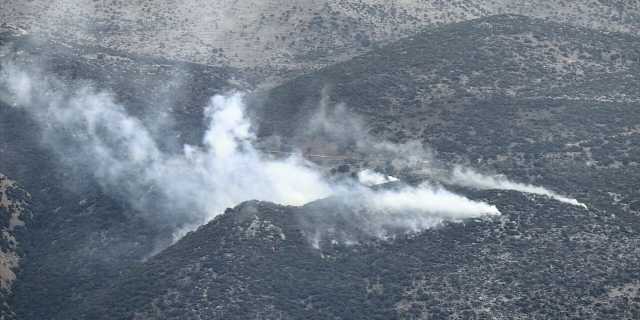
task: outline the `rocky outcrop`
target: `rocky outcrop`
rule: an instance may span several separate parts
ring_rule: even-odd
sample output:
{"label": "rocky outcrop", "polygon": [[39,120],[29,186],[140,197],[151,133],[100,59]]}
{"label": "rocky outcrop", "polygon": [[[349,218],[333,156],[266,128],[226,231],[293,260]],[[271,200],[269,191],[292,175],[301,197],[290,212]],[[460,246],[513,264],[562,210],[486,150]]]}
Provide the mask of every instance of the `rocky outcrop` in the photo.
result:
{"label": "rocky outcrop", "polygon": [[0,173],[0,272],[0,315],[0,319],[12,319],[14,316],[12,309],[7,300],[12,292],[12,286],[16,279],[16,273],[19,267],[22,256],[20,249],[19,237],[17,236],[19,229],[25,227],[26,223],[30,218],[29,204],[30,196],[27,192],[20,188],[16,183]]}

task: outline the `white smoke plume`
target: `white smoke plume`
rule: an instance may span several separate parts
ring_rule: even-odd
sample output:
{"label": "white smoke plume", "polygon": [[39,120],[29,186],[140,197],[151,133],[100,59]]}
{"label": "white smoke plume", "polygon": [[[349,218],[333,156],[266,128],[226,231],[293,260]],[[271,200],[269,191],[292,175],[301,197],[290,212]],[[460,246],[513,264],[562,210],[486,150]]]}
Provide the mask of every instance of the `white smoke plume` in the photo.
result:
{"label": "white smoke plume", "polygon": [[2,74],[3,83],[15,98],[15,102],[30,112],[43,127],[46,141],[59,155],[61,159],[71,166],[89,165],[98,181],[109,190],[120,190],[140,211],[147,211],[161,204],[163,211],[174,212],[175,217],[161,217],[168,222],[189,231],[229,208],[249,199],[266,200],[291,205],[300,205],[329,195],[332,189],[310,163],[295,155],[283,160],[274,160],[263,157],[252,145],[254,138],[250,125],[245,117],[241,94],[213,97],[205,110],[208,129],[200,146],[185,145],[182,153],[173,154],[161,151],[148,129],[137,119],[127,114],[125,108],[117,103],[112,95],[85,87],[69,92],[58,81],[42,77],[37,78],[8,66]]}
{"label": "white smoke plume", "polygon": [[379,173],[370,169],[366,169],[359,172],[357,176],[360,183],[366,186],[372,186],[384,184],[386,183],[398,181],[399,180],[395,177]]}
{"label": "white smoke plume", "polygon": [[492,176],[484,175],[473,170],[473,169],[456,166],[452,171],[447,182],[457,185],[462,186],[480,189],[491,189],[510,190],[546,196],[561,202],[585,208],[587,208],[587,206],[575,199],[564,196],[540,186],[537,186],[515,182],[510,180],[503,176]]}
{"label": "white smoke plume", "polygon": [[302,215],[298,217],[302,224],[302,229],[313,247],[322,248],[324,243],[356,244],[371,238],[388,239],[404,234],[411,234],[442,225],[445,221],[452,222],[460,222],[467,219],[498,216],[502,213],[494,206],[481,201],[475,201],[449,191],[441,187],[425,183],[417,187],[403,186],[396,189],[385,189],[375,190],[362,186],[353,186],[349,189],[340,191],[331,199],[315,202],[305,206]]}
{"label": "white smoke plume", "polygon": [[[4,87],[4,100],[9,100],[30,113],[43,129],[44,141],[68,167],[86,167],[104,188],[123,197],[148,217],[173,228],[177,237],[205,223],[228,208],[247,200],[261,200],[297,206],[332,195],[364,199],[364,205],[369,207],[367,220],[378,230],[384,230],[387,226],[412,231],[419,231],[433,226],[436,222],[500,214],[496,207],[483,202],[473,201],[445,190],[424,185],[416,188],[408,187],[393,191],[373,190],[360,186],[333,183],[324,177],[319,169],[299,155],[294,154],[284,159],[276,159],[263,154],[253,146],[256,138],[246,115],[241,93],[213,97],[204,112],[208,128],[199,146],[185,145],[181,152],[168,152],[159,147],[157,137],[138,119],[128,114],[126,108],[111,94],[97,91],[86,85],[69,84],[37,73],[27,72],[12,66],[4,66],[0,75],[0,92]],[[371,172],[365,172],[360,176],[367,185],[394,179]]]}
{"label": "white smoke plume", "polygon": [[[428,176],[434,180],[449,184],[480,189],[490,189],[509,190],[546,196],[561,202],[585,208],[588,207],[577,200],[564,196],[540,186],[519,183],[512,181],[501,175],[483,175],[472,169],[456,165],[452,170],[446,168],[435,159],[430,151],[423,146],[419,141],[410,141],[403,143],[391,143],[374,138],[367,133],[365,121],[350,113],[343,104],[337,104],[334,108],[330,108],[328,90],[324,89],[322,93],[319,109],[312,117],[310,125],[305,127],[305,131],[312,133],[314,137],[323,136],[328,136],[327,141],[336,141],[354,145],[349,149],[355,154],[365,154],[364,158],[369,160],[386,159],[393,172],[407,171]],[[392,177],[367,168],[358,172],[358,180],[365,185],[372,186],[394,181]]]}
{"label": "white smoke plume", "polygon": [[[430,213],[430,217],[441,218],[449,218],[455,220],[479,217],[483,215],[499,215],[500,213],[496,207],[483,202],[470,200],[461,195],[455,194],[440,187],[434,187],[424,184],[416,188],[407,187],[397,190],[382,190],[367,194],[369,206],[380,211],[399,212],[408,212],[425,211]],[[417,231],[424,228],[416,228]]]}

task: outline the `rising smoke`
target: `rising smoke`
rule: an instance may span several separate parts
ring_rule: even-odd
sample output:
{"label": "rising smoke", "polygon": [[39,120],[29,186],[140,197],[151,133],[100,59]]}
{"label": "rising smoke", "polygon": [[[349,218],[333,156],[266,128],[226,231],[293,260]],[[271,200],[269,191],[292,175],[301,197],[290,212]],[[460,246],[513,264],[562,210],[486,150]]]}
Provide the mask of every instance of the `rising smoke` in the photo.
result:
{"label": "rising smoke", "polygon": [[379,173],[370,169],[366,169],[359,172],[357,176],[359,182],[366,186],[374,186],[397,181],[399,180],[395,177]]}
{"label": "rising smoke", "polygon": [[[500,190],[509,190],[545,196],[561,202],[586,208],[586,205],[575,199],[567,197],[543,187],[513,181],[502,175],[485,175],[471,168],[456,165],[451,169],[447,169],[435,160],[433,154],[418,141],[410,141],[403,143],[391,143],[374,138],[367,132],[364,120],[348,112],[344,104],[338,104],[332,108],[328,101],[330,100],[328,90],[323,89],[319,109],[311,118],[311,123],[304,129],[315,138],[324,136],[325,142],[338,143],[346,145],[351,144],[351,151],[357,154],[365,154],[367,159],[387,159],[394,171],[408,170],[428,176],[435,181],[452,185],[485,190],[491,189]],[[367,168],[357,173],[357,177],[362,184],[372,186],[395,181],[396,178]]]}
{"label": "rising smoke", "polygon": [[470,168],[465,168],[457,165],[452,171],[449,178],[445,180],[452,184],[479,189],[490,189],[509,190],[546,196],[561,202],[585,208],[587,208],[587,206],[575,199],[564,196],[543,187],[520,183],[512,181],[505,177],[500,175],[496,176],[490,176],[482,174]]}
{"label": "rising smoke", "polygon": [[[6,90],[4,99],[29,112],[43,129],[44,142],[68,168],[85,167],[105,190],[124,198],[149,219],[173,229],[176,237],[205,223],[228,208],[253,199],[298,206],[332,195],[360,208],[356,222],[363,224],[362,229],[375,236],[386,237],[390,231],[411,232],[423,230],[443,222],[501,214],[496,207],[485,202],[475,201],[430,184],[392,189],[372,189],[365,186],[389,182],[396,179],[370,170],[359,172],[360,183],[333,182],[325,177],[320,169],[296,152],[284,158],[275,158],[265,154],[255,147],[256,137],[246,113],[242,93],[214,96],[204,110],[207,129],[200,145],[185,145],[180,152],[169,152],[159,147],[159,141],[165,138],[131,115],[110,93],[98,91],[86,84],[66,83],[42,74],[7,65],[2,68],[0,88]],[[506,180],[480,179],[466,171],[453,171],[453,180],[456,184],[479,187],[508,189],[545,194],[565,202],[572,200],[533,186],[521,187]],[[413,159],[405,149],[417,150],[415,146],[384,143],[362,136],[355,140],[360,147],[375,152],[405,154],[399,160]],[[322,124],[327,135],[334,134],[325,118],[314,125]]]}
{"label": "rising smoke", "polygon": [[251,145],[255,138],[245,117],[241,93],[213,97],[204,112],[209,126],[200,146],[185,145],[181,153],[162,152],[150,131],[139,120],[129,115],[124,107],[116,102],[112,95],[84,86],[70,90],[59,81],[40,75],[32,75],[9,66],[4,68],[2,82],[19,106],[23,106],[42,126],[46,143],[68,167],[89,166],[96,179],[105,189],[124,197],[141,212],[155,212],[151,218],[175,228],[179,234],[197,227],[228,208],[250,199],[267,200],[290,205],[300,205],[329,195],[332,189],[310,163],[296,155],[280,160],[271,159],[261,154]]}
{"label": "rising smoke", "polygon": [[494,206],[481,201],[474,201],[438,186],[425,183],[417,187],[402,185],[396,188],[375,190],[361,186],[354,186],[328,199],[309,204],[304,207],[299,217],[303,231],[313,247],[320,248],[326,243],[356,244],[372,238],[383,239],[391,239],[399,235],[415,233],[441,225],[445,222],[459,222],[467,219],[501,215],[500,211]]}

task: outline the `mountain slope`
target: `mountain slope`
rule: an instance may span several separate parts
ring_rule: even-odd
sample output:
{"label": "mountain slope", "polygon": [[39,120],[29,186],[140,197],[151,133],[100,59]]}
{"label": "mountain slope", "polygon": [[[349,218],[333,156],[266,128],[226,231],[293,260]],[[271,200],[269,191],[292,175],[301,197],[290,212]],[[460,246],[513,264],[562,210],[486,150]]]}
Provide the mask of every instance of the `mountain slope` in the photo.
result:
{"label": "mountain slope", "polygon": [[[604,206],[620,205],[628,209],[638,195],[632,177],[639,177],[640,156],[632,146],[639,140],[637,103],[640,99],[636,88],[640,86],[637,75],[640,68],[640,39],[628,35],[600,33],[519,16],[497,16],[443,27],[405,39],[370,53],[296,79],[256,97],[255,107],[262,135],[288,137],[288,141],[311,153],[335,142],[304,133],[310,130],[309,124],[324,104],[329,114],[336,105],[343,103],[348,112],[361,120],[362,129],[378,139],[399,142],[417,140],[431,148],[440,160],[450,163],[472,163],[489,171],[498,171],[519,179],[583,195],[594,203],[602,201]],[[350,153],[357,159],[368,157],[357,145],[346,140],[342,153]],[[347,128],[346,135],[354,129]]]}
{"label": "mountain slope", "polygon": [[[250,317],[335,318],[432,318],[454,313],[505,318],[515,314],[524,317],[637,318],[637,246],[640,181],[638,143],[638,38],[628,34],[604,33],[518,16],[498,16],[437,28],[391,44],[354,59],[305,75],[254,98],[263,105],[255,108],[264,138],[277,134],[311,152],[318,146],[303,139],[291,139],[308,125],[308,118],[316,113],[325,87],[328,105],[344,102],[348,111],[363,119],[366,131],[377,139],[404,142],[415,139],[433,148],[438,159],[449,164],[469,162],[488,171],[498,171],[520,181],[534,182],[571,195],[588,204],[589,210],[512,192],[470,192],[472,196],[499,205],[505,219],[473,221],[452,225],[388,243],[371,243],[359,246],[314,248],[300,232],[307,226],[296,219],[300,215],[329,211],[318,207],[287,208],[265,203],[250,203],[238,207],[144,263],[149,254],[166,245],[168,231],[141,218],[145,215],[82,174],[65,170],[41,144],[39,127],[22,111],[0,102],[0,170],[20,181],[33,194],[34,221],[24,245],[27,259],[15,285],[17,312],[21,319],[126,318],[245,318]],[[120,52],[54,45],[50,52],[31,42],[12,44],[8,54],[26,65],[42,60],[65,79],[94,79],[99,87],[113,87],[117,97],[142,117],[177,91],[186,102],[168,103],[167,111],[179,118],[174,127],[163,128],[179,137],[166,149],[197,142],[201,128],[201,101],[228,87],[226,69],[143,58]],[[166,86],[167,96],[154,92],[156,84],[190,73],[197,74],[175,90]],[[424,172],[401,171],[397,175],[408,180],[422,180]],[[346,145],[345,155],[362,156],[371,164],[356,146]],[[107,51],[105,62],[97,56]]]}
{"label": "mountain slope", "polygon": [[291,3],[280,1],[198,1],[162,3],[157,1],[33,1],[3,0],[2,21],[20,25],[36,33],[43,33],[64,41],[87,45],[99,45],[123,51],[182,59],[188,61],[245,68],[262,73],[264,77],[281,76],[292,70],[307,70],[347,59],[356,54],[369,50],[374,44],[393,41],[426,27],[464,21],[499,14],[523,14],[555,21],[604,30],[634,33],[640,30],[640,6],[635,1],[557,1],[547,0],[525,1],[498,0],[490,1],[382,1],[378,0],[334,1],[308,0]]}
{"label": "mountain slope", "polygon": [[[282,113],[297,117],[313,111],[323,87],[328,87],[332,102],[344,102],[352,109],[364,114],[380,114],[384,118],[428,111],[431,107],[450,108],[467,101],[481,101],[496,98],[524,100],[556,100],[600,103],[633,103],[638,101],[636,73],[640,63],[639,39],[630,35],[598,32],[521,16],[501,15],[447,26],[420,33],[350,60],[295,79],[268,92],[272,98],[263,103],[269,110],[266,115],[277,119]],[[278,120],[269,118],[265,122]],[[305,97],[311,103],[305,104]]]}
{"label": "mountain slope", "polygon": [[[0,171],[10,176],[31,192],[31,205],[33,216],[30,226],[22,234],[20,249],[26,257],[15,271],[19,279],[13,285],[12,312],[16,311],[20,318],[44,319],[54,317],[59,310],[72,309],[77,302],[77,291],[98,291],[104,283],[117,276],[123,268],[138,262],[171,242],[171,230],[143,217],[154,213],[141,213],[120,197],[106,191],[92,175],[93,168],[66,165],[64,158],[44,142],[44,129],[24,110],[14,107],[1,92],[0,100]],[[152,59],[94,47],[69,47],[6,28],[0,28],[0,49],[1,69],[11,64],[35,68],[67,82],[91,81],[96,88],[113,91],[119,101],[130,108],[130,112],[150,121],[166,112],[172,114],[173,121],[162,128],[167,135],[175,138],[165,142],[168,149],[186,142],[197,143],[200,138],[202,110],[192,106],[204,106],[209,97],[227,85],[228,70],[159,59]]]}
{"label": "mountain slope", "polygon": [[87,315],[111,319],[130,318],[143,319],[244,319],[257,317],[271,319],[423,319],[461,317],[510,318],[570,318],[595,319],[605,317],[631,319],[640,315],[640,292],[634,276],[638,271],[638,216],[625,222],[605,217],[602,212],[581,209],[541,197],[533,197],[513,192],[488,191],[473,194],[474,198],[488,199],[504,213],[500,218],[471,220],[461,224],[453,223],[409,237],[352,246],[324,244],[321,249],[314,249],[303,233],[309,231],[303,221],[313,215],[326,215],[328,210],[341,210],[329,203],[322,203],[296,208],[260,202],[245,203],[224,214],[134,270],[115,286],[105,302],[90,301]]}

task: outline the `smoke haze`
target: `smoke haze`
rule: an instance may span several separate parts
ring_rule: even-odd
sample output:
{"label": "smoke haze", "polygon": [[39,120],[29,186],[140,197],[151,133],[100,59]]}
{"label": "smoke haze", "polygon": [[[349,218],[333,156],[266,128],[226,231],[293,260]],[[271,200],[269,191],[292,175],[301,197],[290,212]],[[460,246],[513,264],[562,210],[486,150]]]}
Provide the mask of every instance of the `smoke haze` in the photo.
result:
{"label": "smoke haze", "polygon": [[357,177],[360,183],[367,186],[372,186],[384,184],[386,183],[398,181],[398,179],[392,176],[382,174],[374,171],[370,169],[366,169],[359,172]]}
{"label": "smoke haze", "polygon": [[561,202],[585,208],[587,208],[587,206],[575,199],[564,196],[543,187],[514,182],[503,176],[492,176],[484,175],[473,170],[473,169],[456,166],[452,171],[448,182],[457,185],[480,189],[490,189],[509,190],[546,196]]}
{"label": "smoke haze", "polygon": [[[256,137],[246,113],[242,92],[214,96],[203,110],[207,128],[200,145],[184,145],[180,152],[164,151],[158,143],[168,137],[156,136],[163,130],[151,130],[142,122],[129,114],[124,106],[118,103],[112,94],[95,90],[90,85],[79,83],[65,83],[38,73],[8,65],[3,67],[0,77],[0,87],[7,91],[0,97],[29,112],[43,129],[44,142],[68,168],[86,168],[104,189],[125,199],[152,221],[170,227],[177,238],[241,202],[254,199],[298,206],[333,195],[362,208],[354,222],[359,223],[369,234],[386,238],[391,231],[412,232],[424,230],[443,222],[501,214],[496,207],[484,202],[472,200],[438,186],[425,184],[415,187],[405,186],[391,190],[375,190],[367,187],[397,180],[393,177],[370,170],[361,171],[358,175],[359,182],[333,182],[322,174],[322,170],[296,152],[284,158],[270,157],[254,147]],[[504,179],[483,176],[471,171],[458,168],[451,173],[454,184],[474,187],[508,189],[547,195],[563,202],[579,204],[540,187],[516,184]],[[361,148],[375,153],[396,154],[397,165],[405,167],[407,159],[426,158],[424,150],[411,144],[397,145],[376,141],[363,134],[352,139]],[[339,124],[324,116],[315,120],[314,126],[321,129],[329,138],[336,136],[346,137]]]}
{"label": "smoke haze", "polygon": [[177,229],[179,234],[186,230],[190,230],[243,201],[252,199],[265,200],[291,205],[299,205],[330,195],[331,188],[309,162],[296,155],[280,160],[266,158],[253,148],[252,143],[255,138],[245,117],[241,93],[213,97],[204,112],[208,128],[200,146],[185,145],[181,153],[162,152],[149,130],[137,119],[127,114],[125,108],[116,102],[112,95],[83,86],[70,91],[61,83],[51,78],[30,75],[13,67],[5,67],[1,79],[18,106],[22,106],[39,122],[44,131],[45,142],[67,166],[74,168],[88,166],[96,179],[105,189],[123,196],[140,211],[157,213],[152,218]]}

